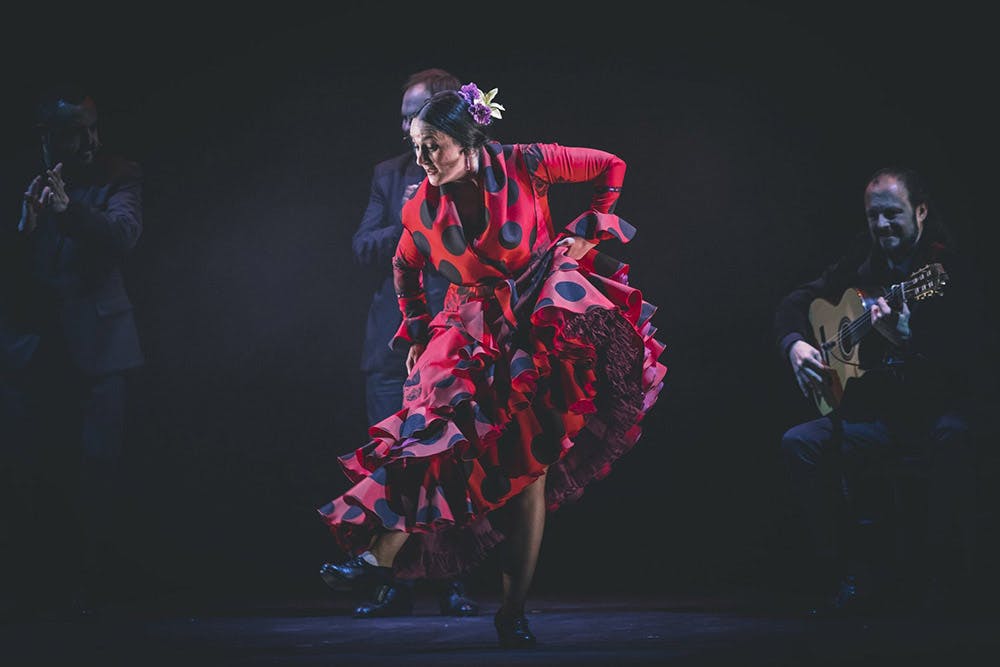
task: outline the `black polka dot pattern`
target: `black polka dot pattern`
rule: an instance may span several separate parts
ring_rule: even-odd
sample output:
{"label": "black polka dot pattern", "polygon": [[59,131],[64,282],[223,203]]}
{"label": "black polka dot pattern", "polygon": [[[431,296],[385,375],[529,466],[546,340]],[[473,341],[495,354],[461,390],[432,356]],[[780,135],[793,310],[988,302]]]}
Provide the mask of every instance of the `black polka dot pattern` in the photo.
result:
{"label": "black polka dot pattern", "polygon": [[431,445],[438,442],[444,435],[443,423],[441,423],[440,427],[436,428],[434,432],[418,440],[417,442],[422,445]]}
{"label": "black polka dot pattern", "polygon": [[639,319],[639,325],[643,324],[651,318],[656,311],[656,307],[651,304],[647,302],[643,302],[641,308],[641,313]]}
{"label": "black polka dot pattern", "polygon": [[496,503],[510,492],[511,487],[510,481],[499,466],[491,466],[486,472],[481,485],[481,491],[484,498],[491,503]]}
{"label": "black polka dot pattern", "polygon": [[519,188],[515,180],[508,180],[507,191],[507,200],[508,206],[511,206],[517,202],[519,195]]}
{"label": "black polka dot pattern", "polygon": [[425,418],[422,414],[416,413],[408,416],[403,425],[400,432],[403,437],[412,437],[417,432],[424,429],[426,426]]}
{"label": "black polka dot pattern", "polygon": [[429,505],[424,505],[416,512],[416,520],[420,523],[431,523],[436,520],[441,518],[441,512],[437,507]]}
{"label": "black polka dot pattern", "polygon": [[484,171],[483,176],[484,187],[488,192],[493,193],[499,192],[504,186],[507,180],[501,164],[494,163]]}
{"label": "black polka dot pattern", "polygon": [[582,216],[579,220],[577,220],[573,230],[576,235],[589,239],[593,237],[596,226],[596,217],[592,214]]}
{"label": "black polka dot pattern", "polygon": [[[389,528],[409,530],[417,524],[463,523],[470,516],[495,509],[548,465],[557,464],[583,422],[582,414],[597,411],[597,426],[617,397],[605,401],[602,351],[559,361],[560,335],[571,345],[589,341],[585,331],[571,337],[564,327],[589,309],[607,310],[612,303],[634,326],[638,315],[648,322],[653,309],[626,282],[627,265],[600,253],[592,253],[594,266],[550,250],[552,220],[541,217],[540,200],[555,183],[578,182],[594,173],[594,155],[553,145],[502,146],[491,141],[480,153],[480,176],[487,227],[463,225],[457,215],[455,188],[423,185],[403,213],[406,228],[394,260],[395,286],[406,320],[395,339],[428,340],[430,315],[419,293],[419,265],[437,271],[453,284],[446,312],[429,345],[432,354],[403,383],[406,409],[372,427],[373,441],[340,460],[352,480],[368,475],[345,500],[336,500],[325,509],[330,526],[354,517],[338,536],[362,546],[380,522]],[[598,183],[595,209],[572,221],[563,231],[593,240],[630,239],[635,229],[605,212],[619,188]],[[662,370],[649,362],[630,377],[658,390]],[[506,347],[507,329],[508,304],[527,334]],[[624,341],[629,331],[615,332],[615,345],[640,345],[653,327],[645,323],[641,334]],[[543,268],[520,282],[521,270],[548,250]],[[602,181],[617,184],[621,164],[611,160]],[[527,319],[521,308],[534,302],[535,313]],[[641,362],[659,349],[650,343]],[[590,440],[583,440],[579,451],[586,453]]]}
{"label": "black polka dot pattern", "polygon": [[424,338],[426,331],[426,324],[424,320],[413,320],[407,323],[406,331],[410,341],[418,341]]}
{"label": "black polka dot pattern", "polygon": [[526,371],[531,370],[535,367],[530,356],[526,355],[519,355],[514,358],[511,363],[510,370],[511,377],[515,377],[519,374]]}
{"label": "black polka dot pattern", "polygon": [[563,281],[555,284],[555,290],[565,301],[574,302],[581,300],[586,294],[585,289],[580,285],[576,283],[568,281]]}
{"label": "black polka dot pattern", "polygon": [[549,411],[541,415],[539,419],[544,432],[554,440],[558,441],[562,439],[566,432],[564,423],[561,417],[556,413]]}
{"label": "black polka dot pattern", "polygon": [[474,408],[474,414],[475,420],[481,423],[488,424],[492,424],[490,417],[482,407],[477,403]]}
{"label": "black polka dot pattern", "polygon": [[523,232],[520,224],[514,221],[508,221],[501,226],[499,234],[499,242],[502,247],[509,250],[516,248],[522,240]]}
{"label": "black polka dot pattern", "polygon": [[445,378],[436,382],[434,386],[439,389],[445,389],[451,386],[456,380],[458,376],[450,375]]}
{"label": "black polka dot pattern", "polygon": [[547,433],[543,432],[538,434],[532,439],[531,446],[531,451],[534,458],[543,464],[549,465],[558,460],[561,451],[561,447],[558,439]]}
{"label": "black polka dot pattern", "polygon": [[432,229],[437,213],[437,209],[435,205],[431,203],[431,199],[427,198],[422,203],[420,207],[420,220],[424,227],[429,230]]}
{"label": "black polka dot pattern", "polygon": [[467,392],[459,392],[452,397],[449,404],[453,407],[466,400],[471,399],[472,394]]}
{"label": "black polka dot pattern", "polygon": [[460,271],[450,262],[442,259],[438,265],[437,270],[449,281],[456,284],[460,284],[462,280]]}
{"label": "black polka dot pattern", "polygon": [[604,276],[612,276],[623,267],[623,263],[609,255],[602,252],[598,252],[595,257],[594,262],[594,268],[597,273]]}
{"label": "black polka dot pattern", "polygon": [[391,527],[397,525],[400,520],[399,514],[392,510],[388,503],[385,499],[377,499],[374,504],[374,509],[376,513],[385,525]]}
{"label": "black polka dot pattern", "polygon": [[622,235],[626,241],[630,240],[634,237],[636,232],[636,228],[626,221],[619,218],[618,222],[620,230]]}
{"label": "black polka dot pattern", "polygon": [[442,242],[446,250],[453,255],[458,256],[462,255],[467,250],[467,244],[462,227],[458,225],[451,225],[443,230],[442,235]]}
{"label": "black polka dot pattern", "polygon": [[541,148],[536,144],[531,144],[524,147],[523,154],[525,164],[530,174],[535,174],[539,169],[542,158]]}
{"label": "black polka dot pattern", "polygon": [[424,234],[418,231],[412,233],[414,244],[418,250],[425,258],[429,258],[431,250],[429,241]]}

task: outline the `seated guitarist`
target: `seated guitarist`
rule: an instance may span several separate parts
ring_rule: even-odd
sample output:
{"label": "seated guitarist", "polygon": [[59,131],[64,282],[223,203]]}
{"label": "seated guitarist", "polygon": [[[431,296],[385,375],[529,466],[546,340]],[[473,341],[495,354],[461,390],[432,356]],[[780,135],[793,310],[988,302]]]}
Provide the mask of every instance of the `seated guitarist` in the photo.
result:
{"label": "seated guitarist", "polygon": [[[778,302],[774,323],[776,339],[782,358],[787,360],[804,395],[818,402],[840,381],[832,375],[830,355],[841,353],[836,347],[823,346],[809,313],[818,299],[834,304],[856,287],[872,297],[864,301],[863,316],[870,319],[871,333],[861,341],[855,364],[859,375],[848,381],[834,410],[785,431],[781,445],[789,468],[792,489],[811,532],[817,560],[818,585],[831,594],[813,613],[852,613],[872,610],[872,602],[889,600],[871,576],[871,554],[859,553],[856,518],[849,513],[850,484],[865,467],[891,456],[917,457],[928,466],[928,515],[925,553],[927,570],[917,602],[941,608],[958,603],[970,580],[976,475],[974,437],[980,414],[973,404],[982,396],[973,383],[988,375],[978,342],[988,331],[975,317],[986,309],[971,292],[981,283],[971,278],[930,201],[922,179],[910,169],[885,168],[873,174],[863,195],[868,231],[861,233],[855,246],[814,280],[797,287]],[[881,290],[901,283],[921,267],[940,264],[947,274],[947,286],[938,298],[911,301],[881,297]],[[837,321],[823,330],[823,334],[836,335]]]}

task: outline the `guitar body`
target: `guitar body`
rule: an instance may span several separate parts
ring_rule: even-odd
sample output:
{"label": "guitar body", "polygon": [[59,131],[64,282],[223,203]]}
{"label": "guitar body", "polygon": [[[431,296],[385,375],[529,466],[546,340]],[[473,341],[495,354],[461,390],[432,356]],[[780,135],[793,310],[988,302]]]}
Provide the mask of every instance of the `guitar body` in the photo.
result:
{"label": "guitar body", "polygon": [[850,382],[865,372],[860,366],[860,343],[850,333],[852,324],[867,312],[877,298],[868,295],[860,289],[848,288],[835,303],[819,298],[813,301],[809,309],[809,321],[824,362],[831,369],[828,373],[825,390],[814,396],[817,409],[824,417],[838,407]]}
{"label": "guitar body", "polygon": [[822,390],[812,393],[817,408],[823,416],[830,414],[839,406],[850,383],[863,375],[864,371],[860,364],[860,344],[865,335],[872,330],[870,311],[881,295],[893,309],[898,309],[903,303],[919,301],[942,294],[949,277],[940,263],[926,265],[912,273],[906,281],[885,289],[862,290],[854,287],[846,289],[835,303],[818,297],[810,305],[808,316],[812,331],[824,363],[829,367]]}

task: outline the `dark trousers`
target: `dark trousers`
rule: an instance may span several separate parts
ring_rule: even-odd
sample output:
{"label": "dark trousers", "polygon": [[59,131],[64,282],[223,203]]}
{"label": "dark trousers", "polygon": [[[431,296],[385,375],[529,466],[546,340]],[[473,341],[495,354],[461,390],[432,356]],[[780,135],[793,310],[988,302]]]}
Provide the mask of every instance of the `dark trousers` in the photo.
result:
{"label": "dark trousers", "polygon": [[[374,424],[398,412],[402,408],[403,385],[406,380],[405,365],[401,360],[398,369],[386,369],[368,373],[366,377],[366,405],[369,424]],[[447,582],[435,582],[435,587],[440,589],[441,594],[447,594]],[[413,589],[415,582],[411,580],[401,580],[396,582]]]}
{"label": "dark trousers", "polygon": [[976,512],[976,460],[974,438],[969,416],[956,410],[935,415],[909,415],[905,418],[856,421],[827,416],[791,427],[782,438],[782,450],[789,470],[792,490],[799,503],[808,526],[819,563],[827,574],[843,573],[873,560],[873,554],[864,552],[859,541],[858,514],[853,491],[863,472],[893,457],[902,456],[921,461],[927,472],[925,563],[931,577],[971,575]]}
{"label": "dark trousers", "polygon": [[116,510],[124,426],[126,382],[122,373],[90,378],[77,372],[59,355],[42,351],[30,365],[19,372],[0,374],[0,522],[1,596],[17,599],[27,597],[38,602],[81,594],[88,588],[99,588],[107,572],[105,566],[116,540]]}
{"label": "dark trousers", "polygon": [[366,406],[369,425],[377,423],[399,411],[402,407],[403,395],[403,384],[406,380],[405,365],[401,360],[398,369],[376,371],[368,373],[365,380],[366,400]]}

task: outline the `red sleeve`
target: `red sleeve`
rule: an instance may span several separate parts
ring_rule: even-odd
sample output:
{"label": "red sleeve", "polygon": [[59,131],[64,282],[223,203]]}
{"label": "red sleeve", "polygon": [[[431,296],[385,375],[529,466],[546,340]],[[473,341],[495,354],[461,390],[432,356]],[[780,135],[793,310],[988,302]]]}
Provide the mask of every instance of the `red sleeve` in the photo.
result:
{"label": "red sleeve", "polygon": [[399,241],[392,261],[394,286],[403,320],[399,328],[390,342],[391,349],[403,349],[416,342],[426,342],[428,338],[428,325],[431,319],[422,282],[422,269],[426,261],[424,255],[419,251],[409,230],[404,229]]}
{"label": "red sleeve", "polygon": [[568,147],[557,144],[537,144],[539,159],[534,175],[547,184],[574,182],[590,182],[594,188],[589,209],[566,226],[565,233],[577,235],[592,241],[600,241],[614,238],[626,243],[634,236],[635,228],[612,213],[620,194],[627,165],[620,157],[608,152],[592,148]]}

